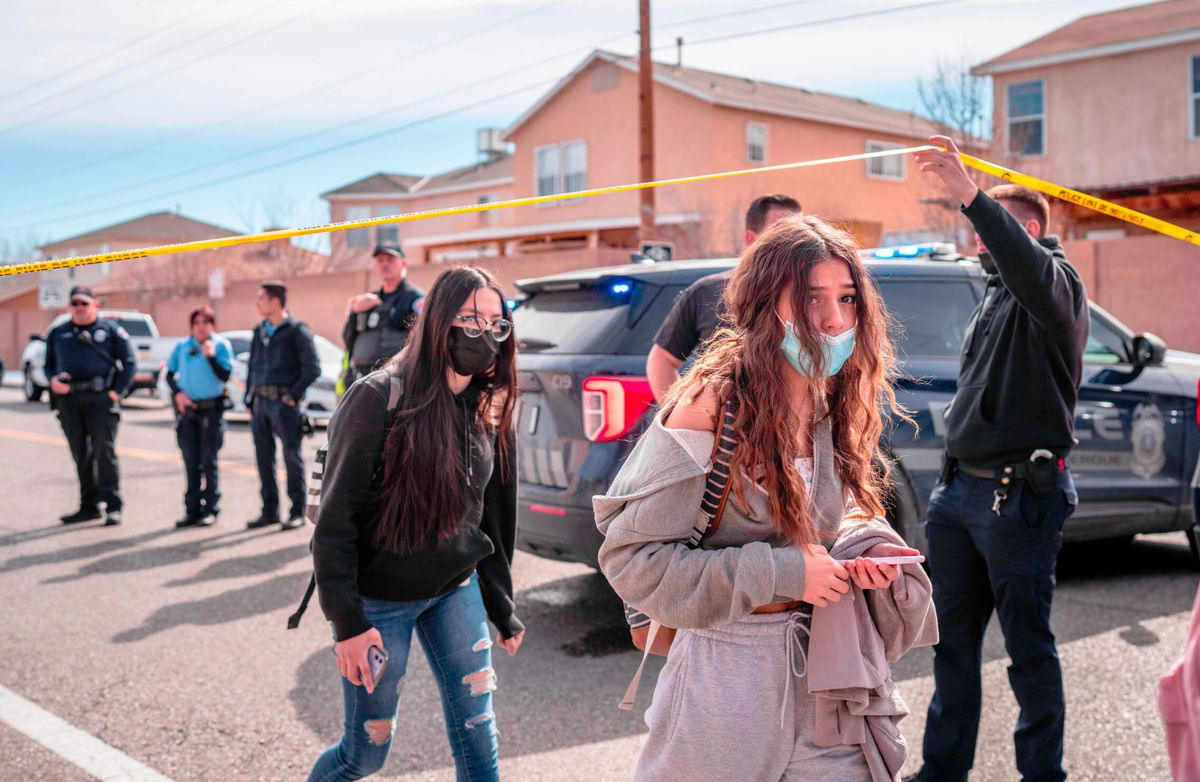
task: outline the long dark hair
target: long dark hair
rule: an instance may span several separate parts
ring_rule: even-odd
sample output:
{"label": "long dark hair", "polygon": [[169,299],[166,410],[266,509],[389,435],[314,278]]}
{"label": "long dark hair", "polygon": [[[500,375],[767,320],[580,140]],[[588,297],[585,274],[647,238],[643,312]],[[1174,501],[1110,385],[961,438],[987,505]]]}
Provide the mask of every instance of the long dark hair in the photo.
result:
{"label": "long dark hair", "polygon": [[[782,291],[790,290],[794,326],[815,373],[809,388],[818,418],[831,420],[836,467],[843,485],[852,492],[860,509],[870,516],[882,515],[888,468],[879,448],[885,410],[912,423],[909,413],[897,404],[893,389],[896,359],[888,335],[889,315],[851,235],[819,218],[794,216],[777,220],[746,250],[725,291],[725,300],[733,325],[716,333],[692,368],[672,389],[665,403],[668,410],[707,385],[721,401],[735,395],[739,403],[735,425],[741,437],[732,460],[733,469],[759,477],[769,496],[769,506],[782,534],[792,543],[816,543],[817,533],[799,472],[791,468],[799,449],[794,435],[801,423],[789,405],[779,403],[789,395],[780,349],[784,331],[775,309]],[[831,260],[846,263],[856,289],[856,347],[838,374],[825,379],[820,335],[804,314],[812,267]]]}
{"label": "long dark hair", "polygon": [[[460,444],[464,436],[462,415],[446,378],[451,366],[449,339],[453,320],[465,300],[475,291],[487,287],[499,295],[504,318],[510,318],[505,296],[491,272],[477,267],[453,267],[444,272],[436,279],[404,349],[391,359],[384,368],[404,378],[403,398],[385,442],[383,453],[382,513],[375,535],[375,543],[405,554],[431,543],[442,542],[454,535],[474,498],[468,493],[468,472]],[[472,426],[495,426],[502,473],[510,477],[512,468],[509,441],[517,393],[516,372],[516,335],[499,344],[499,353],[491,369],[470,381],[479,391],[479,400]]]}

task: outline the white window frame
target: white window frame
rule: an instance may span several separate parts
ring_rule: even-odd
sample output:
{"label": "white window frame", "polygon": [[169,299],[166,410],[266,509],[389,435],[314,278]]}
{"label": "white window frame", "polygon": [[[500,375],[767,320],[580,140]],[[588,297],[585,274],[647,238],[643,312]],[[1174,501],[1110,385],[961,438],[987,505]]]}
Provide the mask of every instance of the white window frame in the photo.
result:
{"label": "white window frame", "polygon": [[[587,186],[588,176],[588,147],[586,139],[575,139],[563,143],[560,148],[560,171],[561,175],[560,192],[564,193],[585,190]],[[568,169],[568,148],[582,148],[582,169],[576,171]],[[577,176],[581,179],[576,186],[568,187],[568,177]]]}
{"label": "white window frame", "polygon": [[[356,228],[345,231],[345,244],[347,248],[370,247],[371,233],[370,228]],[[369,218],[372,211],[370,205],[352,205],[346,207],[344,220],[348,221]]]}
{"label": "white window frame", "polygon": [[[535,195],[540,196],[557,194],[561,192],[562,153],[558,143],[535,147],[533,151]],[[543,153],[553,150],[554,156],[554,171],[543,175],[542,166]],[[543,180],[549,180],[550,189],[544,192],[542,188]]]}
{"label": "white window frame", "polygon": [[1196,118],[1197,104],[1200,104],[1200,85],[1196,78],[1197,61],[1200,61],[1200,54],[1189,56],[1187,61],[1188,67],[1187,75],[1190,98],[1188,108],[1189,140],[1200,140],[1200,127],[1197,127]]}
{"label": "white window frame", "polygon": [[[748,121],[745,125],[745,153],[747,162],[766,164],[768,157],[768,127],[766,123]],[[761,135],[758,145],[761,149],[761,158],[757,158],[752,155],[752,131],[758,131]]]}
{"label": "white window frame", "polygon": [[[536,196],[564,194],[571,191],[587,189],[588,176],[588,149],[586,139],[575,139],[557,144],[542,145],[534,148],[534,176],[535,192]],[[582,169],[567,171],[568,148],[582,148]],[[546,173],[541,170],[543,152],[554,151],[555,169],[552,173]],[[580,180],[577,187],[573,185],[568,189],[568,176],[578,176]],[[549,189],[543,190],[543,182],[549,184]],[[538,206],[546,206],[556,202],[549,202]]]}
{"label": "white window frame", "polygon": [[[870,179],[893,181],[905,181],[907,175],[905,156],[894,156],[882,158],[869,158],[864,161],[866,165],[866,176]],[[897,143],[868,139],[865,145],[866,152],[869,153],[901,148],[905,145]],[[872,166],[876,164],[888,164],[897,161],[900,167],[899,175],[872,172]]]}
{"label": "white window frame", "polygon": [[[399,247],[400,241],[399,223],[375,226],[375,245],[393,243]],[[402,210],[399,205],[377,205],[374,210],[375,216],[380,217],[400,214]]]}
{"label": "white window frame", "polygon": [[[1009,155],[1026,158],[1043,157],[1047,154],[1048,142],[1048,136],[1046,79],[1041,78],[1009,83],[1005,85],[1005,121],[1006,149]],[[1042,110],[1040,114],[1023,115],[1014,118],[1011,113],[1011,101],[1010,92],[1013,87],[1035,83],[1041,84]],[[1036,120],[1041,120],[1041,152],[1027,154],[1013,151],[1011,130],[1014,122],[1027,122]]]}

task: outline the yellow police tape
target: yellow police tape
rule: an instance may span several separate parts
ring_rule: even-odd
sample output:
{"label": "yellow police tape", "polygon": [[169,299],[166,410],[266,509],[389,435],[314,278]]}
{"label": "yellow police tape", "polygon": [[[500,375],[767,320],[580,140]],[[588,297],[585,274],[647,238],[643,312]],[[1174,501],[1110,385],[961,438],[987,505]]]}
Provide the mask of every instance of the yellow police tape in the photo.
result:
{"label": "yellow police tape", "polygon": [[960,152],[964,163],[981,171],[1060,199],[1192,244],[1200,246],[1200,235],[1181,227],[1128,208],[1003,167]]}
{"label": "yellow police tape", "polygon": [[[293,229],[284,229],[124,251],[11,265],[0,268],[0,277],[117,261],[173,254],[396,223],[473,213],[666,186],[692,183],[755,174],[907,154],[936,148],[930,145],[917,146],[753,168],[530,197],[436,209]],[[961,152],[964,163],[984,172],[1190,243],[1200,245],[1197,235],[1180,227],[1097,198],[1022,174]]]}

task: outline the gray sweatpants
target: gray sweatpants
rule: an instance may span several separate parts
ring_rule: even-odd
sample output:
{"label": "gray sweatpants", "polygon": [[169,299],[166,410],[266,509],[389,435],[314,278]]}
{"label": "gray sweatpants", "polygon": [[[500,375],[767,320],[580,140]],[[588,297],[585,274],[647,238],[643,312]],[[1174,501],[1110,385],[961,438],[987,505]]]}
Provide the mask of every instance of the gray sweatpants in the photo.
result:
{"label": "gray sweatpants", "polygon": [[815,699],[808,692],[805,658],[808,616],[799,612],[754,615],[719,629],[681,630],[677,633],[645,717],[650,733],[640,756],[635,778],[639,782],[670,780],[705,782],[803,780],[815,782],[870,782],[871,776],[861,746],[820,747],[812,743]]}

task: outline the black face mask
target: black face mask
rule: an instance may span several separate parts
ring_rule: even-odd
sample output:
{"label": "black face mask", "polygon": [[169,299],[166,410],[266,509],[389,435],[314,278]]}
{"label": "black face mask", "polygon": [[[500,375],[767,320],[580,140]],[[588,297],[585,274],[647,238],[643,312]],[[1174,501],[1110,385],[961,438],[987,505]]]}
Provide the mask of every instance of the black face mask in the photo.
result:
{"label": "black face mask", "polygon": [[500,351],[499,345],[487,331],[477,338],[468,337],[461,327],[453,326],[450,333],[449,346],[452,367],[456,373],[466,376],[473,376],[486,371],[491,367]]}

